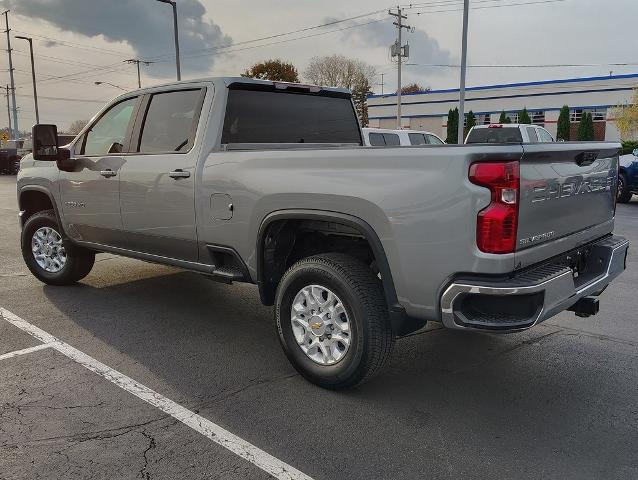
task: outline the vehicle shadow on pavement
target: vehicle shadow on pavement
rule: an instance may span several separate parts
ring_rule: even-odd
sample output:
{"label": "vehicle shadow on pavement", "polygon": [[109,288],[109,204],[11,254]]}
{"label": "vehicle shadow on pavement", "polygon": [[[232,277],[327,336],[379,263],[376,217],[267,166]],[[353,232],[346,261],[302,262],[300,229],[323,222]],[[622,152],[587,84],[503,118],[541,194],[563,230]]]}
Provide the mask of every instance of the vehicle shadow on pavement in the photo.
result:
{"label": "vehicle shadow on pavement", "polygon": [[[280,349],[270,307],[261,306],[255,286],[218,284],[196,274],[181,272],[94,287],[90,276],[84,284],[68,288],[44,287],[46,298],[69,319],[106,344],[134,360],[182,394],[189,408],[220,419],[236,433],[292,438],[281,447],[296,458],[312,460],[308,446],[323,446],[312,430],[321,427],[323,420],[298,413],[299,405],[320,405],[340,427],[336,434],[340,443],[351,445],[354,456],[376,451],[382,460],[369,461],[370,474],[380,471],[402,472],[410,466],[392,453],[399,449],[416,450],[445,464],[452,449],[490,451],[494,463],[503,462],[502,475],[515,474],[515,468],[535,469],[538,458],[552,458],[553,474],[582,472],[588,479],[594,472],[618,474],[617,468],[638,468],[634,463],[611,466],[600,454],[601,445],[612,440],[616,447],[613,457],[632,459],[637,438],[631,422],[622,421],[623,416],[635,419],[634,399],[638,396],[638,386],[632,376],[635,346],[604,341],[547,324],[526,332],[504,336],[447,331],[435,325],[397,342],[391,363],[386,372],[369,383],[349,392],[333,392],[316,388],[296,374]],[[490,474],[495,470],[470,459],[451,467],[456,475]],[[361,432],[372,432],[361,447]],[[573,465],[573,456],[579,456],[578,466]]]}

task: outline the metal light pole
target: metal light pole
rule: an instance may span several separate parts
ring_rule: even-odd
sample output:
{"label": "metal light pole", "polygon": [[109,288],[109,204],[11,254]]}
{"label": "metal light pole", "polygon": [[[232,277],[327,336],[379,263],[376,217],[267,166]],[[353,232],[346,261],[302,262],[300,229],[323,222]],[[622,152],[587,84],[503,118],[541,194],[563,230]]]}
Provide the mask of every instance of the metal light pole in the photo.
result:
{"label": "metal light pole", "polygon": [[460,83],[459,119],[458,124],[458,144],[464,144],[464,128],[465,114],[464,110],[465,106],[465,86],[466,80],[467,58],[468,21],[469,11],[469,0],[464,0],[463,26],[462,35],[462,51],[461,60]]}
{"label": "metal light pole", "polygon": [[95,81],[94,84],[97,85],[101,85],[103,84],[108,85],[121,90],[127,92],[128,90],[112,83],[103,81]]}
{"label": "metal light pole", "polygon": [[[9,61],[9,69],[11,89],[12,100],[13,108],[13,137],[17,140],[19,136],[18,120],[17,115],[17,108],[15,91],[14,70],[12,60],[12,51],[10,41],[10,30],[9,26],[8,17],[9,10],[2,12],[5,17],[6,26],[7,44],[7,49]],[[9,130],[11,130],[11,126],[9,126]]]}
{"label": "metal light pole", "polygon": [[175,1],[171,0],[156,0],[162,3],[166,3],[171,5],[173,9],[174,33],[175,52],[176,58],[176,66],[177,80],[180,81],[181,79],[180,61],[179,44],[178,24],[177,15],[177,5]]}
{"label": "metal light pole", "polygon": [[39,112],[37,95],[36,78],[35,70],[34,59],[33,47],[32,38],[23,36],[15,36],[16,39],[23,39],[29,43],[31,64],[32,76],[33,90],[34,102],[35,106],[36,124],[40,124],[39,116]]}

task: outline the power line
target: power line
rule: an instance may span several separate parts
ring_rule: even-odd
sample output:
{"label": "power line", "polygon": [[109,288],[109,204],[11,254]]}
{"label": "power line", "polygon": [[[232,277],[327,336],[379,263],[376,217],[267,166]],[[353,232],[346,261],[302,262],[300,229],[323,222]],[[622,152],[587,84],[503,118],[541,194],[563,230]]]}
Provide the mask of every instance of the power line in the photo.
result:
{"label": "power line", "polygon": [[[623,62],[621,63],[599,63],[577,64],[499,64],[483,64],[467,65],[467,68],[551,68],[574,67],[591,67],[614,66],[638,66],[638,62]],[[432,67],[451,68],[460,68],[460,65],[450,64],[414,64],[410,63],[405,65],[412,66]]]}
{"label": "power line", "polygon": [[[565,2],[571,0],[535,0],[535,1],[515,3],[502,4],[483,6],[470,7],[470,10],[503,8],[512,7],[543,4],[560,3]],[[416,15],[451,12],[463,11],[462,8],[435,10],[427,10],[427,7],[416,7],[419,11],[415,12]],[[490,1],[497,1],[495,0],[487,0]],[[481,3],[480,1],[475,3]]]}

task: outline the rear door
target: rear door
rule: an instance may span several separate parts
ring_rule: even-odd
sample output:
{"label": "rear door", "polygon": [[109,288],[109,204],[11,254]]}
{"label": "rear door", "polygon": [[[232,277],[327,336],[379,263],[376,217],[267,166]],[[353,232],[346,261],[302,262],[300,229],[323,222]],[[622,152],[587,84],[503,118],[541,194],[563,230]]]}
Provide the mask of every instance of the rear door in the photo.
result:
{"label": "rear door", "polygon": [[195,171],[199,152],[195,149],[195,139],[206,89],[202,87],[167,90],[145,95],[134,130],[131,148],[132,153],[127,156],[121,168],[120,185],[120,205],[123,229],[122,246],[128,249],[181,260],[197,261],[197,238],[194,201]]}
{"label": "rear door", "polygon": [[519,209],[518,250],[529,248],[545,243],[561,241],[563,251],[577,246],[569,239],[578,237],[579,241],[587,240],[587,231],[600,237],[613,229],[619,145],[600,142],[575,144],[561,143],[523,144],[524,154],[520,164],[520,177],[521,195]]}
{"label": "rear door", "polygon": [[108,245],[114,244],[122,227],[119,200],[119,177],[130,138],[134,117],[140,98],[136,96],[120,100],[105,110],[74,144],[72,168],[60,172],[60,193],[62,201],[61,210],[70,235],[79,240]]}

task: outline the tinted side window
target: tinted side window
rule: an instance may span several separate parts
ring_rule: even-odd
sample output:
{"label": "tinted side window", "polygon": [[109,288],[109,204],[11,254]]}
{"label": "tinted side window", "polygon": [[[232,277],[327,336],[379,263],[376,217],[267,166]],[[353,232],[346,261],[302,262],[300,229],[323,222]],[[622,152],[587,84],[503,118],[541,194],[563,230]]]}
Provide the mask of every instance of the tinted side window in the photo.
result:
{"label": "tinted side window", "polygon": [[526,127],[526,130],[530,140],[530,142],[534,143],[538,142],[538,137],[536,133],[536,129],[533,127]]}
{"label": "tinted side window", "polygon": [[427,144],[426,138],[424,134],[416,133],[409,133],[410,144],[413,145],[423,145]]}
{"label": "tinted side window", "polygon": [[443,145],[444,143],[442,140],[437,137],[433,135],[426,134],[427,139],[429,144],[439,145]]}
{"label": "tinted side window", "polygon": [[139,152],[147,153],[168,152],[187,152],[192,146],[196,128],[196,124],[199,119],[201,89],[160,93],[152,95],[145,118],[139,145]]}
{"label": "tinted side window", "polygon": [[269,144],[276,143],[341,143],[361,145],[361,135],[355,111],[349,97],[340,97],[282,91],[247,90],[234,88],[228,91],[228,99],[222,137],[222,144],[243,143]]}
{"label": "tinted side window", "polygon": [[369,142],[371,146],[385,146],[385,141],[383,135],[384,134],[376,133],[369,133]]}
{"label": "tinted side window", "polygon": [[398,135],[396,134],[389,134],[385,133],[387,134],[383,134],[386,146],[400,146],[400,139]]}
{"label": "tinted side window", "polygon": [[95,156],[119,153],[122,152],[128,127],[135,105],[137,98],[132,98],[123,101],[113,106],[103,114],[101,118],[87,131],[81,153],[88,156]]}
{"label": "tinted side window", "polygon": [[537,129],[540,139],[541,142],[545,142],[547,143],[554,142],[554,140],[550,133],[545,130],[541,128]]}

